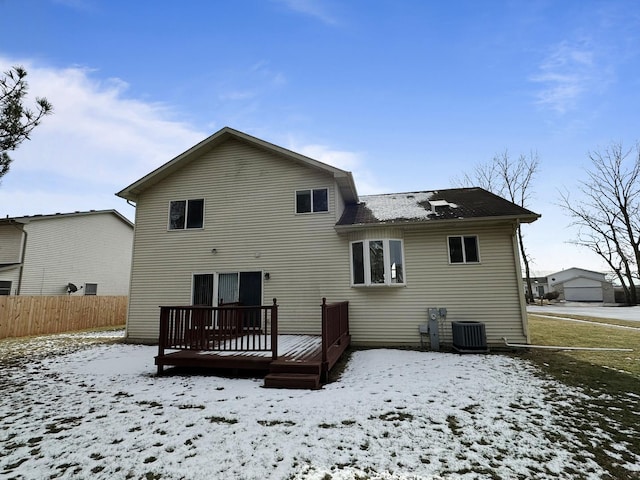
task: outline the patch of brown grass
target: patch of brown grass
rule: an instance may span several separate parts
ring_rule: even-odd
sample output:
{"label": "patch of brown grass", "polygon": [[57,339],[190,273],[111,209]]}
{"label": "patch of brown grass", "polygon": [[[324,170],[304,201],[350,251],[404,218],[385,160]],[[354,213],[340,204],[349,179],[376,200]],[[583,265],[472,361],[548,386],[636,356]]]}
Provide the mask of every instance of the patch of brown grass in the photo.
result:
{"label": "patch of brown grass", "polygon": [[[565,384],[577,387],[589,396],[582,399],[576,398],[566,410],[558,412],[581,442],[583,447],[608,474],[602,478],[622,480],[638,478],[637,471],[626,467],[637,463],[637,457],[628,452],[640,452],[640,426],[637,420],[637,413],[640,409],[640,330],[623,329],[590,323],[580,323],[529,315],[529,325],[532,344],[581,347],[632,348],[633,352],[599,351],[583,351],[532,349],[521,355],[537,365],[544,374],[554,377]],[[618,445],[625,445],[626,452],[617,452]],[[602,323],[609,323],[603,319],[594,319]]]}
{"label": "patch of brown grass", "polygon": [[640,380],[640,329],[635,330],[604,326],[593,323],[583,323],[551,319],[529,314],[529,326],[532,345],[546,345],[576,347],[619,348],[632,348],[633,352],[605,351],[563,351],[562,354],[580,361],[615,371],[627,373]]}

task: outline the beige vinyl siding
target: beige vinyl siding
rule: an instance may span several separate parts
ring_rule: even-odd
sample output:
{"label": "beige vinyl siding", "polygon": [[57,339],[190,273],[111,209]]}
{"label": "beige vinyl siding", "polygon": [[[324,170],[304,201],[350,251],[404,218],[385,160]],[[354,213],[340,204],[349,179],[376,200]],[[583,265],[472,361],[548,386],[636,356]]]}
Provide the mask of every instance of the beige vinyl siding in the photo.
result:
{"label": "beige vinyl siding", "polygon": [[[48,217],[29,221],[25,226],[28,235],[21,289],[21,295],[65,295],[68,282],[74,283],[78,288],[87,283],[97,283],[97,295],[127,295],[130,270],[133,232],[131,226],[124,223],[121,219],[110,213]],[[84,290],[79,290],[75,295],[82,295]]]}
{"label": "beige vinyl siding", "polygon": [[[128,337],[133,341],[153,341],[157,340],[159,305],[187,305],[191,303],[191,278],[193,273],[210,272],[260,271],[270,273],[270,279],[263,282],[263,304],[269,304],[275,296],[280,306],[279,313],[281,332],[319,333],[320,304],[323,296],[339,301],[340,289],[349,284],[348,242],[335,233],[337,188],[333,176],[234,140],[229,140],[140,195],[138,202],[128,330]],[[205,198],[205,217],[203,230],[167,231],[167,214],[170,200]],[[329,213],[295,214],[295,190],[323,187],[329,188]]]}
{"label": "beige vinyl siding", "polygon": [[7,281],[11,282],[10,295],[16,295],[19,283],[20,269],[19,265],[14,267],[0,271],[0,281]]}
{"label": "beige vinyl siding", "polygon": [[0,281],[7,281],[11,282],[10,295],[16,295],[18,286],[20,274],[20,266],[23,240],[24,233],[21,230],[21,225],[0,225],[0,264],[17,264],[13,266],[6,267],[0,271]]}
{"label": "beige vinyl siding", "polygon": [[[404,241],[406,287],[353,287],[350,299],[350,319],[351,331],[355,343],[380,345],[415,344],[419,343],[418,325],[427,322],[427,307],[443,307],[448,309],[447,321],[441,328],[440,334],[442,343],[451,343],[451,321],[485,321],[488,341],[494,345],[503,344],[502,337],[506,336],[510,340],[526,342],[526,333],[523,327],[520,295],[515,268],[518,259],[513,255],[512,226],[508,225],[502,227],[407,230],[401,238],[396,231],[386,238],[400,238]],[[449,264],[447,235],[477,235],[481,260],[479,264]],[[382,232],[378,231],[366,238],[380,238]]]}
{"label": "beige vinyl siding", "polygon": [[[489,341],[497,345],[503,335],[516,342],[527,341],[523,330],[517,264],[513,248],[513,225],[485,227],[446,228],[430,226],[410,229],[377,228],[349,233],[336,233],[335,221],[342,208],[334,180],[330,175],[235,140],[229,140],[141,194],[137,203],[136,231],[127,335],[130,341],[157,342],[160,305],[191,305],[192,273],[251,271],[269,272],[271,279],[263,281],[263,304],[270,304],[274,297],[278,299],[280,332],[285,333],[320,333],[320,303],[325,296],[329,302],[350,300],[350,326],[354,343],[364,345],[419,345],[418,325],[427,321],[427,307],[446,307],[449,312],[447,324],[441,333],[443,342],[451,341],[450,320],[476,320],[486,322]],[[404,242],[406,286],[351,287],[349,241],[363,239],[398,238]],[[205,198],[204,228],[200,230],[169,231],[166,226],[170,200]],[[478,234],[481,264],[449,265],[447,235]],[[295,190],[329,187],[329,213],[295,214]]]}
{"label": "beige vinyl siding", "polygon": [[21,230],[22,226],[20,225],[12,226],[14,225],[0,225],[0,264],[16,263],[20,262],[23,240],[23,234]]}

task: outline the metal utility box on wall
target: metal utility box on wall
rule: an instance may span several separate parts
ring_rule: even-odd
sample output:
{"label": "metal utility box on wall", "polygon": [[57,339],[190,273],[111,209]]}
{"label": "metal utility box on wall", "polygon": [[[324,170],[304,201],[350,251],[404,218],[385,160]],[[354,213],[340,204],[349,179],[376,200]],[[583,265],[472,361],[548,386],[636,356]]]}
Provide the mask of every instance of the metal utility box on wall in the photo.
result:
{"label": "metal utility box on wall", "polygon": [[452,327],[452,337],[454,350],[461,353],[485,353],[489,351],[487,344],[486,335],[485,324],[481,322],[469,321],[455,321],[451,323]]}
{"label": "metal utility box on wall", "polygon": [[439,324],[445,320],[446,320],[447,308],[428,308],[428,323],[420,325],[419,329],[421,336],[421,344],[423,334],[429,333],[430,345],[430,349],[433,351],[439,351],[440,347],[439,336]]}

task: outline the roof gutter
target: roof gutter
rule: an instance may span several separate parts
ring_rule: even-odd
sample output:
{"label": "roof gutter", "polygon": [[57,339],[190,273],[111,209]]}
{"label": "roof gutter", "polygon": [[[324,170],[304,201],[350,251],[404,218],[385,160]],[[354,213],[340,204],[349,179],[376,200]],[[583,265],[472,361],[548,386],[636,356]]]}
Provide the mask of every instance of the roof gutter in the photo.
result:
{"label": "roof gutter", "polygon": [[532,223],[542,216],[535,213],[535,215],[519,216],[519,215],[461,218],[426,220],[412,220],[393,222],[364,223],[347,225],[335,225],[334,228],[338,231],[354,231],[362,229],[381,227],[427,227],[432,228],[441,225],[468,223],[474,223],[501,222],[506,221],[510,222],[514,221],[518,223]]}

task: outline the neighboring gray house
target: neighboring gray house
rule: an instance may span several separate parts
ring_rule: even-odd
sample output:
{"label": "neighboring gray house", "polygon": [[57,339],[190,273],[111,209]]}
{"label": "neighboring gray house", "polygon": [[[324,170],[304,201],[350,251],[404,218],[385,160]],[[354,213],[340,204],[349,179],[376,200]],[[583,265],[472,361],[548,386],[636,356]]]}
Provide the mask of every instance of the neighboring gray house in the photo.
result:
{"label": "neighboring gray house", "polygon": [[[220,302],[238,302],[244,305],[266,305],[277,297],[279,333],[318,334],[320,329],[320,305],[324,296],[330,302],[349,301],[350,335],[355,345],[416,345],[420,343],[419,325],[427,322],[427,307],[447,307],[449,320],[469,320],[485,322],[488,344],[503,345],[502,336],[520,344],[528,341],[526,309],[520,282],[520,262],[515,233],[518,225],[535,221],[540,216],[478,187],[365,196],[358,195],[352,174],[230,128],[224,128],[116,194],[137,205],[127,336],[131,342],[157,342],[160,305],[216,305]],[[451,326],[443,324],[441,330],[442,343],[451,343]]]}
{"label": "neighboring gray house", "polygon": [[7,295],[128,295],[133,239],[133,223],[114,210],[93,211],[17,217],[0,219],[0,294]]}
{"label": "neighboring gray house", "polygon": [[604,273],[597,272],[574,267],[552,274],[547,277],[547,282],[551,291],[556,291],[560,294],[559,300],[582,302],[597,302],[614,303],[614,289],[611,282],[607,281]]}

